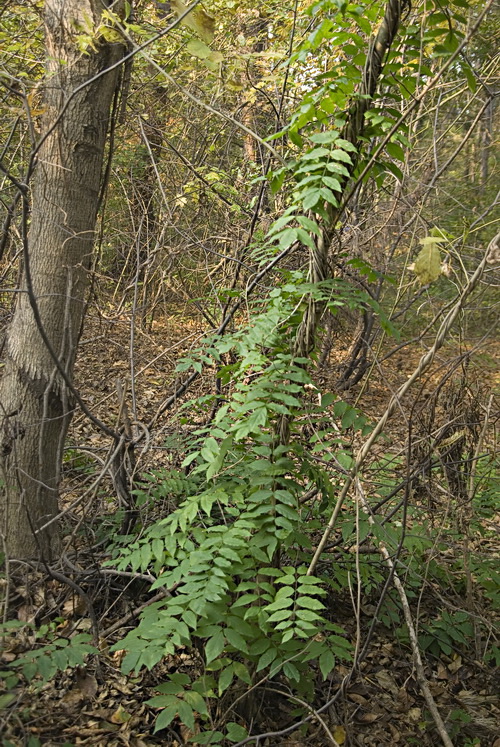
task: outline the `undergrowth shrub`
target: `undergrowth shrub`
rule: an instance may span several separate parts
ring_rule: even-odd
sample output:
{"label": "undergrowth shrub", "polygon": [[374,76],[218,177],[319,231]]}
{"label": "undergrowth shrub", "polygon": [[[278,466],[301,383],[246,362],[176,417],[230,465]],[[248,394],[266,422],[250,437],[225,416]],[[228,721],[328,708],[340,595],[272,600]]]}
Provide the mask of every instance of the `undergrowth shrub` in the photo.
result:
{"label": "undergrowth shrub", "polygon": [[[368,296],[344,282],[318,288],[302,282],[296,272],[293,281],[273,290],[262,312],[252,317],[248,326],[222,339],[214,337],[194,357],[179,362],[180,371],[209,364],[217,369],[221,386],[216,395],[197,401],[198,410],[211,415],[191,433],[183,474],[156,472],[138,493],[139,503],[175,496],[172,513],[143,528],[140,538],[122,545],[115,543],[110,564],[120,570],[147,571],[157,576],[150,590],[165,589],[165,598],[146,607],[136,628],[113,647],[125,650],[122,666],[125,673],[153,667],[181,646],[195,652],[197,674],[176,673],[168,677],[148,704],[161,709],[155,730],[166,728],[177,716],[191,729],[201,719],[207,729],[191,739],[200,744],[245,738],[245,729],[232,721],[221,732],[212,720],[209,701],[241,686],[250,689],[269,678],[285,679],[290,690],[312,701],[315,689],[313,671],[325,681],[338,661],[351,661],[354,643],[336,616],[330,600],[361,586],[364,598],[378,600],[387,578],[387,569],[373,552],[356,556],[360,547],[382,543],[398,562],[409,600],[417,599],[429,583],[448,584],[450,569],[440,562],[440,536],[426,519],[426,509],[408,500],[407,480],[400,481],[405,461],[390,454],[375,459],[365,472],[379,507],[371,517],[353,499],[347,498],[332,544],[332,562],[325,552],[314,576],[306,573],[311,551],[338,496],[342,482],[353,463],[353,446],[372,429],[365,414],[332,393],[320,393],[306,367],[308,360],[294,357],[289,348],[305,294],[316,294],[322,301],[364,306]],[[474,633],[467,612],[444,612],[421,626],[421,647],[436,656],[466,645]],[[396,630],[403,646],[408,642],[398,599],[387,594],[377,611],[381,622]],[[454,579],[467,574],[462,564]]]}
{"label": "undergrowth shrub", "polygon": [[98,650],[91,643],[91,636],[86,633],[78,633],[69,638],[64,638],[57,634],[56,623],[40,626],[15,620],[11,620],[0,624],[0,650],[17,652],[16,657],[5,665],[5,669],[0,671],[0,684],[2,688],[0,695],[0,712],[9,706],[17,698],[17,691],[23,681],[29,684],[30,688],[36,691],[49,681],[59,672],[83,665],[89,654],[97,654]]}
{"label": "undergrowth shrub", "polygon": [[[150,704],[163,707],[155,728],[165,728],[177,714],[189,725],[194,721],[189,709],[207,717],[201,699],[222,695],[237,679],[250,686],[264,677],[284,676],[295,691],[312,698],[314,682],[306,675],[314,660],[324,680],[339,660],[350,661],[353,645],[324,600],[340,584],[334,573],[308,576],[306,564],[313,541],[336,497],[335,469],[340,477],[352,464],[352,433],[366,434],[370,428],[366,417],[350,404],[318,391],[305,367],[308,361],[291,355],[288,342],[299,319],[298,307],[312,287],[303,283],[290,283],[273,291],[265,310],[251,319],[249,327],[221,340],[215,339],[200,352],[200,362],[216,364],[223,391],[212,421],[194,431],[194,444],[182,464],[189,473],[180,486],[187,489],[173,512],[143,530],[142,536],[131,545],[116,548],[112,564],[119,569],[147,570],[158,576],[151,589],[164,588],[170,596],[145,608],[138,626],[115,646],[127,650],[122,669],[127,672],[153,666],[180,646],[195,648],[204,660],[204,675],[193,682],[171,678]],[[335,282],[335,302],[366,303],[366,294]],[[151,490],[153,497],[172,490],[162,479]],[[305,491],[319,488],[319,501],[302,501]],[[284,420],[290,428],[286,442],[279,436]],[[180,361],[180,369],[199,366],[197,360]],[[228,352],[234,362],[223,363]],[[324,297],[325,287],[316,291]]]}

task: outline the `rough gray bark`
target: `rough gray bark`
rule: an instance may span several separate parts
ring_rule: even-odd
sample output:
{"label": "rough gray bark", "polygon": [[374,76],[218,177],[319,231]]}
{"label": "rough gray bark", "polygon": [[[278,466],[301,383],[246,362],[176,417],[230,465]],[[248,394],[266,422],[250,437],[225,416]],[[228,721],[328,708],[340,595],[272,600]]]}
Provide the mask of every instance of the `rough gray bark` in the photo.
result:
{"label": "rough gray bark", "polygon": [[[118,80],[118,68],[100,75],[123,56],[123,47],[119,41],[107,42],[98,31],[104,4],[97,0],[45,0],[46,60],[43,135],[31,187],[31,220],[27,241],[30,274],[41,323],[52,348],[67,374],[71,379],[84,310],[88,275],[93,247],[109,115]],[[5,363],[0,384],[0,466],[3,485],[0,497],[0,528],[9,557],[51,557],[58,543],[57,521],[38,531],[58,513],[58,487],[64,442],[72,413],[71,395],[41,335],[27,290],[29,282],[25,265],[16,309],[7,334],[4,352]],[[82,34],[88,34],[92,44],[81,52]]]}

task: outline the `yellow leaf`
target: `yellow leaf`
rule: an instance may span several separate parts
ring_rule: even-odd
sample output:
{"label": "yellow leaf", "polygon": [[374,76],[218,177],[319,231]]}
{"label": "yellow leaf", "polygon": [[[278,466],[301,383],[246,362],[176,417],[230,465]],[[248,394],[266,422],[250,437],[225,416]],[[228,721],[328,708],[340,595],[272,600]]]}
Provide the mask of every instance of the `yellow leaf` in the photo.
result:
{"label": "yellow leaf", "polygon": [[441,258],[438,243],[434,237],[429,237],[421,240],[424,245],[417,257],[414,264],[413,269],[417,276],[419,281],[422,285],[426,285],[437,279],[441,273]]}
{"label": "yellow leaf", "polygon": [[337,743],[340,745],[344,744],[346,739],[346,732],[344,727],[340,725],[334,727],[333,734],[333,736]]}
{"label": "yellow leaf", "polygon": [[[215,19],[209,15],[202,9],[197,7],[186,16],[181,22],[194,31],[202,40],[208,44],[212,41],[215,30]],[[187,7],[181,0],[171,0],[171,6],[179,17],[186,11]]]}

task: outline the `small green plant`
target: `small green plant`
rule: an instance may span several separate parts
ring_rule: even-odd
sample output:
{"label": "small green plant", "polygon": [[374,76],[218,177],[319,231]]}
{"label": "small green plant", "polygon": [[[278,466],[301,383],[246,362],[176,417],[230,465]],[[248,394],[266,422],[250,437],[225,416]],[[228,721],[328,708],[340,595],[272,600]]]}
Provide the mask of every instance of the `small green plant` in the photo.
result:
{"label": "small green plant", "polygon": [[[462,727],[472,722],[472,716],[463,709],[453,709],[448,716],[448,728],[450,736],[454,738],[459,735],[462,730]],[[466,744],[471,745],[478,744],[478,741],[474,740],[467,740]]]}
{"label": "small green plant", "polygon": [[79,474],[86,473],[90,473],[95,470],[96,463],[90,454],[75,448],[70,447],[65,449],[63,457],[63,465],[65,470]]}
{"label": "small green plant", "polygon": [[428,623],[422,623],[420,627],[421,631],[419,641],[422,648],[436,656],[438,656],[442,653],[448,656],[457,651],[463,650],[473,638],[474,630],[470,616],[466,611],[450,612],[443,610],[438,618]]}
{"label": "small green plant", "polygon": [[[55,630],[54,625],[46,625],[36,628],[32,625],[18,621],[8,621],[0,626],[0,639],[3,647],[22,633],[24,637],[28,634],[35,647],[25,653],[20,655],[13,661],[7,664],[5,670],[0,671],[0,678],[4,691],[0,696],[0,709],[8,707],[16,698],[16,689],[23,679],[36,689],[40,688],[54,677],[57,672],[82,665],[89,654],[97,654],[98,650],[90,643],[90,636],[86,633],[78,633],[70,639],[58,637]],[[48,641],[36,646],[41,640]]]}

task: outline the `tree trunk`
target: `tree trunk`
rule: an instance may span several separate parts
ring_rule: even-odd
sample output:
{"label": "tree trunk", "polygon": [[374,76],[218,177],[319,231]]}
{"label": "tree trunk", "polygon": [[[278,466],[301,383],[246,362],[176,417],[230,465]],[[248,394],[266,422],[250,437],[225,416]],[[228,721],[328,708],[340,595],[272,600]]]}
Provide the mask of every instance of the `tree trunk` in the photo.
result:
{"label": "tree trunk", "polygon": [[[57,521],[38,531],[58,514],[58,487],[64,442],[73,409],[70,393],[43,339],[33,309],[35,298],[41,324],[51,346],[66,374],[71,380],[84,309],[101,183],[109,113],[118,81],[118,68],[101,75],[124,54],[117,34],[114,42],[105,41],[98,29],[104,4],[97,0],[45,0],[46,64],[43,139],[37,157],[31,191],[31,220],[27,241],[28,268],[25,263],[17,305],[6,338],[3,375],[0,384],[0,463],[3,484],[0,499],[0,528],[9,557],[51,557],[58,548]],[[32,300],[28,297],[31,276]]]}
{"label": "tree trunk", "polygon": [[[243,92],[244,105],[241,114],[241,120],[248,128],[261,134],[262,127],[258,126],[256,120],[261,120],[258,124],[263,125],[262,114],[266,120],[266,107],[262,100],[256,100],[258,93],[257,84],[262,77],[262,70],[259,64],[252,63],[252,58],[250,57],[240,75]],[[252,8],[245,16],[241,26],[241,33],[248,39],[248,43],[241,49],[241,54],[254,55],[263,52],[266,46],[267,38],[268,21],[263,10]],[[263,154],[256,146],[256,142],[252,136],[246,133],[243,140],[243,152],[245,160],[248,164],[257,163],[263,168]]]}

